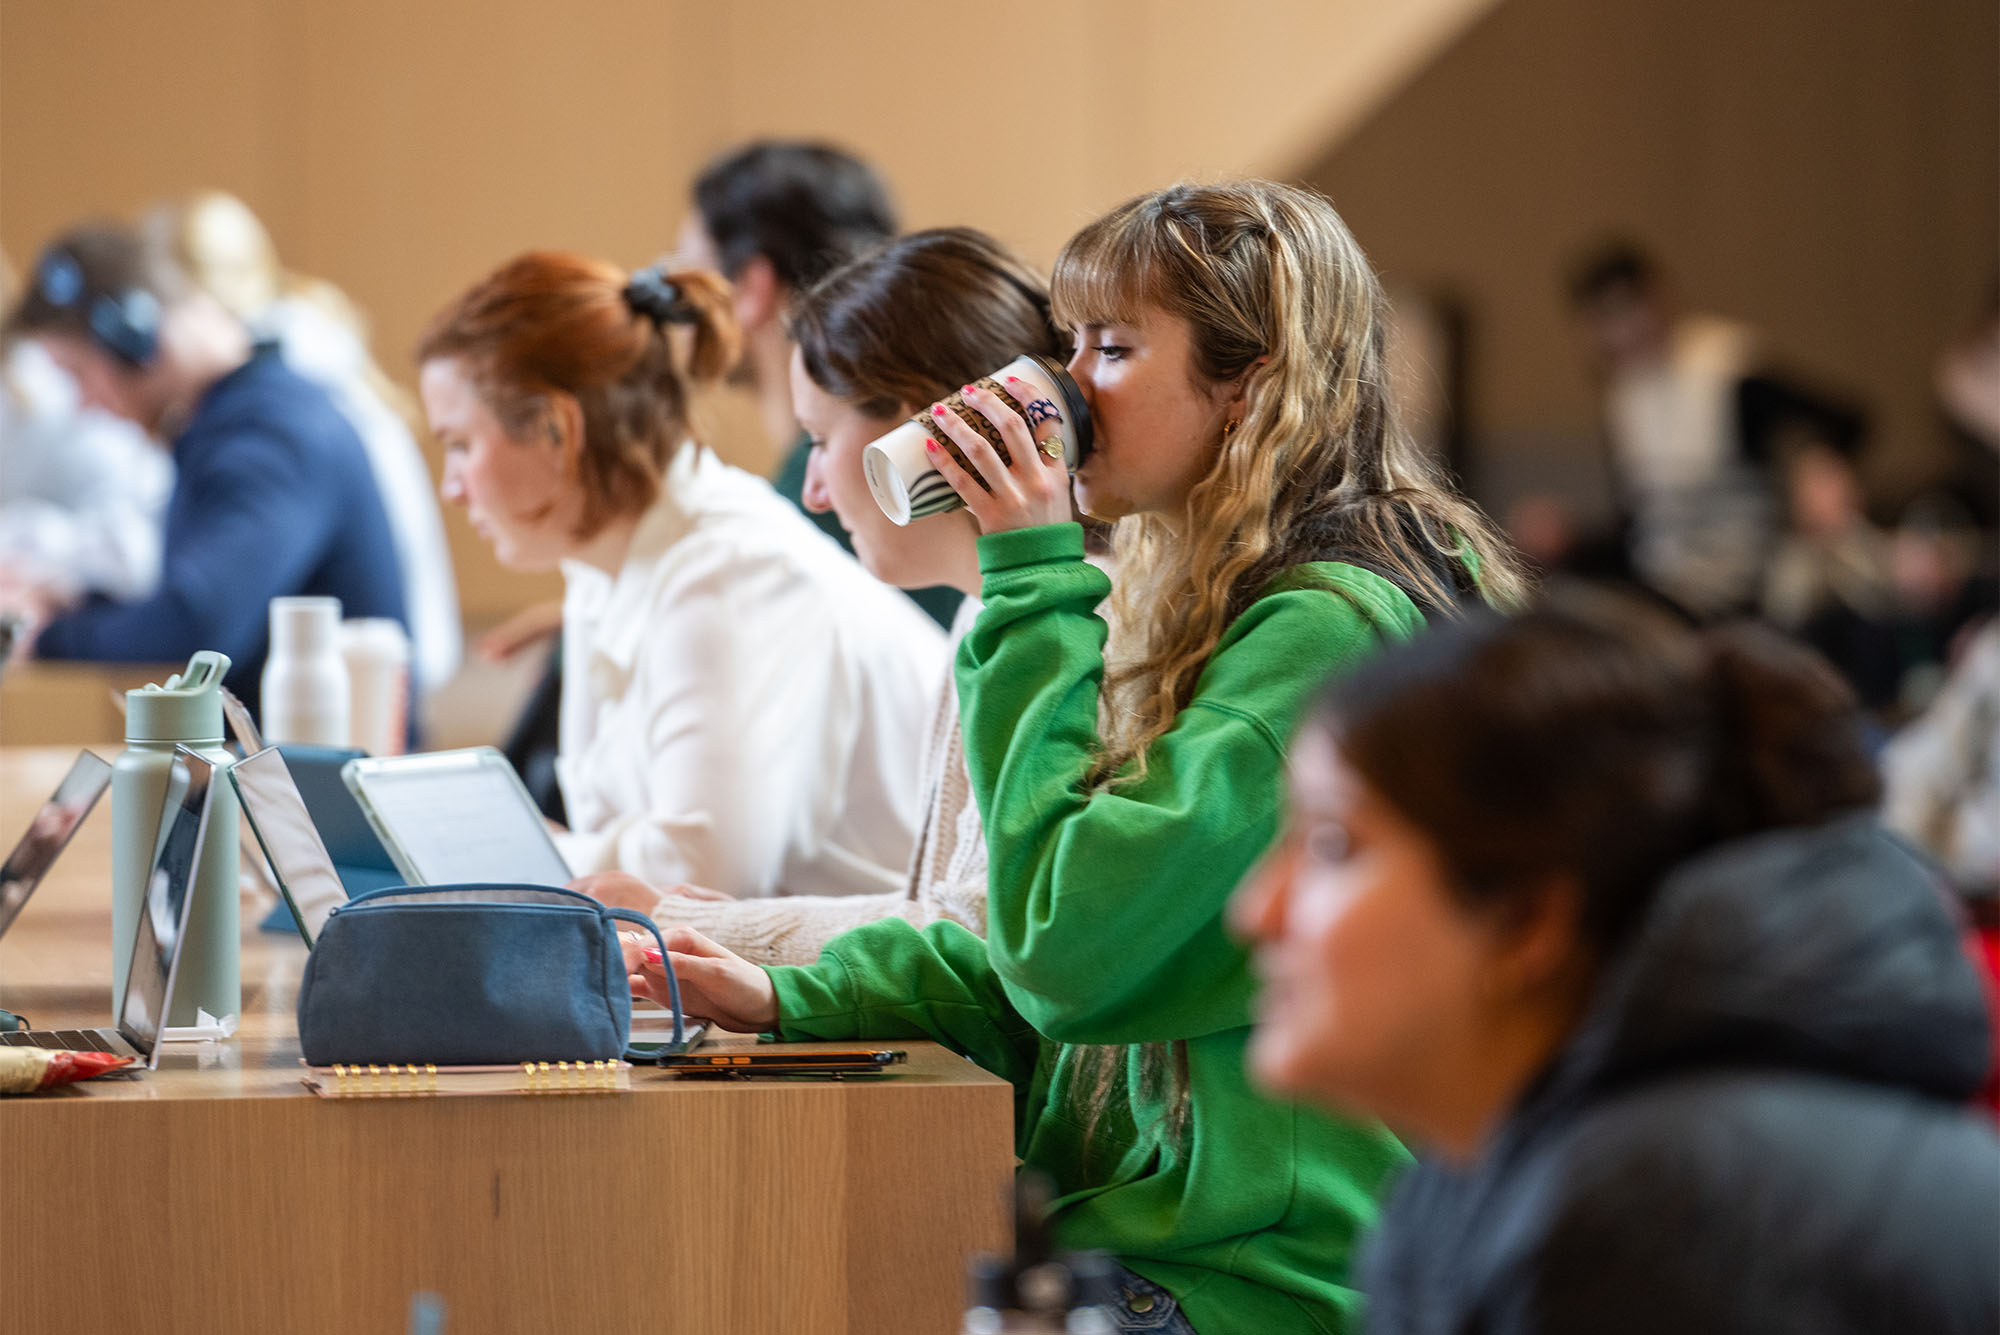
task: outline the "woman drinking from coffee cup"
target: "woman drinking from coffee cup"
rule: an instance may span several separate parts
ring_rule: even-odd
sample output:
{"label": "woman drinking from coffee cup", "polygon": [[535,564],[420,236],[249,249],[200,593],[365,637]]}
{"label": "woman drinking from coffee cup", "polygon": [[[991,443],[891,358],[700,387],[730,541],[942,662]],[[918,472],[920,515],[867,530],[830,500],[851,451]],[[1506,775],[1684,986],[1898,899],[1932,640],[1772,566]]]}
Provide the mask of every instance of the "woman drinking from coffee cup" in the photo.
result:
{"label": "woman drinking from coffee cup", "polygon": [[654,883],[692,882],[730,895],[761,896],[798,888],[821,894],[884,893],[902,888],[920,807],[916,767],[943,647],[934,624],[865,572],[760,480],[721,462],[689,433],[688,381],[716,378],[734,362],[738,339],[722,280],[700,273],[625,272],[582,256],[530,252],[497,269],[436,316],[419,347],[423,404],[446,453],[443,489],[512,569],[563,569],[566,585],[558,772],[572,829],[558,841],[576,873],[621,869]]}
{"label": "woman drinking from coffee cup", "polygon": [[[952,627],[953,643],[972,625],[980,582],[976,524],[963,508],[899,526],[872,500],[861,462],[864,447],[961,383],[1021,353],[1060,356],[1043,281],[981,232],[955,227],[910,234],[842,267],[793,300],[792,408],[812,440],[803,499],[810,509],[837,514],[864,569],[897,588],[949,585],[969,594]],[[687,925],[759,964],[809,964],[828,940],[849,928],[894,915],[919,925],[945,917],[983,935],[985,927],[986,852],[960,739],[957,691],[942,667],[933,691],[921,779],[925,807],[906,887],[886,894],[832,897],[804,893],[763,900],[719,900],[657,890],[618,872],[587,878],[576,886],[600,898],[647,912],[661,923]]]}
{"label": "woman drinking from coffee cup", "polygon": [[956,659],[965,749],[990,855],[987,942],[948,924],[877,923],[835,939],[812,968],[756,970],[690,932],[669,939],[689,1007],[736,1028],[775,1029],[789,1038],[937,1037],[1018,1085],[1021,1158],[1057,1181],[1053,1227],[1061,1246],[1108,1249],[1125,1266],[1128,1319],[1158,1330],[1351,1330],[1359,1304],[1346,1276],[1347,1255],[1404,1152],[1383,1129],[1272,1102],[1249,1089],[1243,1067],[1253,986],[1244,952],[1223,930],[1225,900],[1277,833],[1284,747],[1318,682],[1482,593],[1507,598],[1521,585],[1504,545],[1413,446],[1386,395],[1381,289],[1355,242],[1324,198],[1281,185],[1175,186],[1133,201],[1081,231],[1057,260],[1054,310],[1078,338],[1070,369],[1089,405],[1095,444],[1073,480],[1083,510],[1115,520],[1110,627],[1097,615],[1111,582],[1084,558],[1066,464],[990,392],[966,396],[1007,444],[1010,463],[948,411],[937,419],[978,477],[940,450],[936,463],[978,521],[984,607]]}
{"label": "woman drinking from coffee cup", "polygon": [[1574,595],[1511,620],[1483,617],[1444,629],[1333,683],[1292,748],[1290,817],[1282,844],[1233,905],[1265,978],[1251,1060],[1257,1078],[1282,1093],[1385,1119],[1428,1157],[1399,1187],[1361,1270],[1372,1332],[1816,1333],[2000,1330],[2000,1152],[1989,1121],[1966,1106],[1991,1060],[1981,986],[1935,872],[1875,820],[1877,787],[1854,694],[1822,660],[1765,629],[1744,625],[1697,634],[1648,610]]}

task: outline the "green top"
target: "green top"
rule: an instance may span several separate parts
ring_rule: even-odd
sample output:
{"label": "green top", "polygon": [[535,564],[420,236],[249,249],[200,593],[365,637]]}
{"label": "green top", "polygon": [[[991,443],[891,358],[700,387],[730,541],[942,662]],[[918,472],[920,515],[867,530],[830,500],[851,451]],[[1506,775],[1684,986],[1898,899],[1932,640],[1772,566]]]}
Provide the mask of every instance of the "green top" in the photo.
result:
{"label": "green top", "polygon": [[[1423,624],[1415,605],[1383,577],[1345,564],[1302,565],[1278,579],[1228,628],[1172,728],[1149,748],[1146,777],[1102,793],[1084,786],[1096,746],[1105,625],[1094,611],[1111,587],[1103,572],[1084,561],[1081,528],[1064,524],[990,535],[980,541],[985,607],[958,654],[965,751],[989,846],[989,939],[946,921],[921,930],[887,919],[836,937],[815,966],[771,969],[786,1038],[932,1037],[1016,1085],[1019,1157],[1056,1179],[1058,1241],[1068,1248],[1101,1248],[1175,1295],[1201,1332],[1355,1329],[1358,1296],[1344,1284],[1350,1258],[1387,1180],[1407,1156],[1386,1131],[1269,1100],[1251,1091],[1244,1067],[1254,986],[1245,951],[1224,932],[1227,898],[1277,835],[1287,744],[1319,684],[1387,639],[1408,636]],[[1190,1094],[1185,1132],[1166,1144],[1155,1134],[1165,1093],[1138,1088],[1135,1062],[1087,1148],[1067,1045],[1185,1041]]]}

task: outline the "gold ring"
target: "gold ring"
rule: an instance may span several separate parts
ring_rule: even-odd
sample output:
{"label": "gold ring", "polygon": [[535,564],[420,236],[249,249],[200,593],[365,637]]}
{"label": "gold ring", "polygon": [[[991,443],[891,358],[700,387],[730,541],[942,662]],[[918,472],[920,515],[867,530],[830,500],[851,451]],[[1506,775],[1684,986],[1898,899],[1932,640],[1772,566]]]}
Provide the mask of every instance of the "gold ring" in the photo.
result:
{"label": "gold ring", "polygon": [[1040,451],[1053,460],[1060,460],[1063,456],[1063,443],[1059,435],[1052,435],[1038,444]]}

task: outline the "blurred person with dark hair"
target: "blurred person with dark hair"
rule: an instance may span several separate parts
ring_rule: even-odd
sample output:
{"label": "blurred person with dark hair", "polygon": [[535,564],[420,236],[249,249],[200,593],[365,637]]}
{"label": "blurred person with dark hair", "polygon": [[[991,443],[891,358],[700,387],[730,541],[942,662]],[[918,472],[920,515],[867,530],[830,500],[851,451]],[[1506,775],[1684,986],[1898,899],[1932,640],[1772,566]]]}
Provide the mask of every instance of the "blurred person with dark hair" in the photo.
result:
{"label": "blurred person with dark hair", "polygon": [[1664,277],[1650,256],[1626,240],[1605,243],[1578,263],[1569,280],[1570,305],[1602,393],[1603,430],[1632,568],[1641,582],[1699,618],[1747,611],[1757,603],[1777,529],[1773,475],[1775,438],[1782,430],[1802,425],[1844,454],[1859,448],[1864,424],[1859,414],[1807,390],[1772,371],[1759,337],[1746,326],[1712,316],[1677,313]]}
{"label": "blurred person with dark hair", "polygon": [[797,474],[797,486],[779,489],[796,502],[803,482],[805,454],[789,396],[790,338],[785,324],[790,299],[842,264],[894,236],[898,226],[886,188],[869,166],[844,150],[818,143],[756,140],[709,162],[693,183],[691,211],[682,223],[676,262],[721,273],[733,286],[733,312],[744,334],[744,351],[733,376],[754,390],[772,444],[793,450],[786,467]]}
{"label": "blurred person with dark hair", "polygon": [[[12,590],[12,600],[60,608],[93,593],[120,599],[139,599],[154,590],[159,574],[164,513],[173,482],[172,462],[132,423],[81,404],[76,384],[34,338],[14,338],[0,348],[0,590]],[[0,307],[10,306],[20,294],[13,268],[0,256]]]}
{"label": "blurred person with dark hair", "polygon": [[1530,1334],[1990,1332],[2000,1325],[2000,1141],[1965,1105],[1989,1070],[1992,1038],[1981,983],[1933,869],[1873,817],[1877,788],[1853,694],[1821,660],[1765,628],[1742,623],[1699,634],[1635,605],[1572,597],[1511,619],[1479,614],[1389,650],[1325,691],[1292,748],[1290,820],[1281,844],[1232,905],[1235,924],[1255,942],[1264,987],[1249,1065],[1267,1088],[1387,1122],[1425,1155],[1398,1188],[1359,1266],[1371,1331]]}
{"label": "blurred person with dark hair", "polygon": [[[868,165],[840,148],[814,143],[760,139],[718,157],[699,174],[692,191],[693,210],[682,223],[678,254],[683,261],[714,269],[732,281],[736,315],[745,333],[745,352],[733,378],[752,389],[771,442],[786,451],[772,481],[782,496],[801,506],[810,446],[792,410],[788,375],[793,345],[786,322],[792,299],[844,263],[889,241],[897,231],[896,217],[885,186]],[[953,588],[940,586],[909,591],[909,596],[942,625],[948,626],[962,596]],[[851,540],[835,513],[807,510],[812,520],[850,552]]]}
{"label": "blurred person with dark hair", "polygon": [[158,589],[143,599],[121,602],[98,596],[31,629],[32,651],[46,658],[150,662],[181,661],[200,649],[220,650],[233,660],[225,684],[255,709],[268,645],[268,602],[278,595],[323,595],[339,598],[346,616],[405,619],[402,579],[387,521],[362,444],[324,390],[285,367],[274,346],[255,342],[243,323],[121,225],[88,225],[66,232],[41,255],[29,289],[6,318],[5,335],[35,338],[76,382],[84,404],[121,416],[170,444],[177,475],[167,513]]}
{"label": "blurred person with dark hair", "polygon": [[571,829],[558,842],[576,874],[623,871],[657,886],[693,885],[732,896],[888,894],[902,890],[922,804],[917,766],[944,644],[936,627],[899,595],[872,579],[760,479],[722,462],[691,431],[690,388],[723,375],[739,353],[728,284],[708,271],[624,270],[577,255],[530,251],[492,271],[439,311],[419,342],[420,392],[433,430],[447,449],[443,488],[509,568],[564,573],[558,775]]}
{"label": "blurred person with dark hair", "polygon": [[364,319],[345,294],[332,284],[285,270],[263,222],[236,196],[212,189],[158,205],[147,213],[140,229],[151,243],[262,338],[275,341],[288,367],[323,387],[364,445],[395,541],[410,625],[412,678],[421,694],[444,684],[458,668],[463,636],[454,574],[432,475],[416,436],[417,416],[408,395],[378,367],[369,349]]}

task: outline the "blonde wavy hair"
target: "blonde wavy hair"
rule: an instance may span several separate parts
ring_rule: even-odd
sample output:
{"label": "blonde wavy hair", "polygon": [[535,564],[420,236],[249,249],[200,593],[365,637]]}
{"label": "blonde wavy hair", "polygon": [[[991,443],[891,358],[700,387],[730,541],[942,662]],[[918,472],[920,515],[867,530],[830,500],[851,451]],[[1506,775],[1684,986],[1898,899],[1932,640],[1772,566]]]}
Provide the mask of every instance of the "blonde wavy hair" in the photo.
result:
{"label": "blonde wavy hair", "polygon": [[1112,539],[1117,580],[1106,682],[1105,744],[1096,771],[1102,780],[1119,773],[1170,727],[1229,623],[1281,572],[1308,562],[1347,559],[1388,577],[1427,610],[1448,614],[1471,597],[1506,605],[1519,601],[1526,584],[1510,547],[1481,513],[1458,494],[1404,428],[1390,395],[1385,299],[1372,267],[1330,203],[1319,194],[1265,180],[1178,186],[1131,200],[1078,232],[1059,255],[1051,287],[1054,317],[1070,326],[1130,322],[1148,307],[1188,322],[1197,383],[1244,381],[1246,414],[1216,445],[1213,461],[1177,514],[1138,514],[1118,520]]}
{"label": "blonde wavy hair", "polygon": [[[1057,260],[1051,288],[1054,318],[1074,326],[1132,322],[1148,309],[1181,319],[1191,327],[1195,384],[1243,386],[1245,416],[1215,444],[1212,461],[1178,513],[1144,513],[1118,519],[1111,538],[1117,586],[1110,607],[1101,746],[1092,774],[1101,786],[1143,775],[1147,748],[1170,729],[1229,624],[1283,571],[1315,561],[1349,561],[1389,578],[1429,614],[1449,616],[1479,598],[1503,606],[1519,602],[1527,586],[1512,549],[1477,508],[1461,497],[1403,427],[1390,392],[1385,299],[1371,265],[1330,203],[1315,192],[1251,179],[1215,185],[1182,184],[1128,201],[1072,237]],[[1167,1133],[1177,1135],[1186,1117],[1186,1061],[1180,1044],[1148,1044],[1140,1051],[1139,1087],[1167,1094]],[[1126,1074],[1128,1049],[1114,1046],[1080,1053],[1083,1091],[1100,1112]]]}

